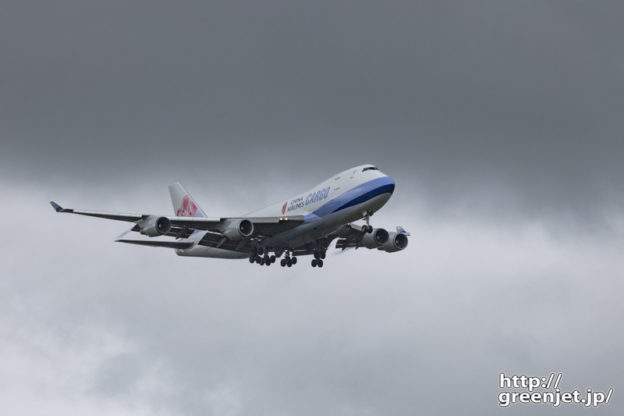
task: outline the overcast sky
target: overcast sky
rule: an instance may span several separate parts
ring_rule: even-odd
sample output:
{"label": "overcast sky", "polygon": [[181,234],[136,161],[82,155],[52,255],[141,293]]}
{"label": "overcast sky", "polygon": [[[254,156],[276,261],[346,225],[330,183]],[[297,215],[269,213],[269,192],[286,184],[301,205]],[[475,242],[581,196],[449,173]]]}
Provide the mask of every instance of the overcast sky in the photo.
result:
{"label": "overcast sky", "polygon": [[[624,231],[624,156],[623,5],[616,1],[324,2],[7,1],[0,15],[0,191],[2,195],[0,313],[0,406],[13,414],[84,414],[319,415],[493,414],[497,412],[498,372],[540,375],[563,372],[562,389],[615,389],[611,405],[596,411],[570,407],[565,414],[612,414],[622,411],[624,340],[621,332]],[[362,250],[329,257],[323,270],[310,268],[307,259],[291,269],[256,267],[244,261],[178,258],[169,250],[122,246],[112,241],[127,225],[95,219],[56,215],[46,202],[51,199],[78,208],[170,214],[167,184],[181,180],[209,215],[237,215],[299,193],[338,171],[364,163],[374,163],[397,182],[396,192],[372,224],[389,228],[401,224],[413,233],[407,251],[390,254]],[[500,414],[561,414],[546,406],[519,405]]]}

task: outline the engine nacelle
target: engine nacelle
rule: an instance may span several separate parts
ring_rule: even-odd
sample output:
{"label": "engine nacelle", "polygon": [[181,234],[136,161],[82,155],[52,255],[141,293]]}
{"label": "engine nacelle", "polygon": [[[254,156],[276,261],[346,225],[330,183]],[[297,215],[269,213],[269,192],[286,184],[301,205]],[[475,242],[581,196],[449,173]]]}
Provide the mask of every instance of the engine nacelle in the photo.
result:
{"label": "engine nacelle", "polygon": [[385,244],[382,245],[378,248],[387,252],[394,252],[402,250],[407,247],[408,243],[408,238],[405,234],[397,232],[391,232],[388,239]]}
{"label": "engine nacelle", "polygon": [[376,228],[370,233],[365,233],[362,238],[361,242],[362,246],[372,249],[377,248],[385,244],[389,239],[389,233],[385,229],[381,228]]}
{"label": "engine nacelle", "polygon": [[228,239],[235,241],[250,237],[254,231],[254,227],[252,222],[246,219],[241,219],[243,220],[234,221],[229,224],[223,233]]}
{"label": "engine nacelle", "polygon": [[137,222],[138,230],[141,234],[153,237],[161,235],[168,233],[171,227],[171,221],[166,217],[148,216],[148,217]]}

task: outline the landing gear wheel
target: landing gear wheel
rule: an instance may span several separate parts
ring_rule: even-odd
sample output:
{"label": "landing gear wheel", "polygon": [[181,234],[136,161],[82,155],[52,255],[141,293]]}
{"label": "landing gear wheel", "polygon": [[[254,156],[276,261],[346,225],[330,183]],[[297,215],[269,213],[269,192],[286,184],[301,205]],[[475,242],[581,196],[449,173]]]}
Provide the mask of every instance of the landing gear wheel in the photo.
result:
{"label": "landing gear wheel", "polygon": [[292,261],[291,259],[293,265],[297,263],[297,257],[292,257]]}
{"label": "landing gear wheel", "polygon": [[271,255],[270,258],[271,263],[274,263],[276,261],[276,257],[275,255]]}
{"label": "landing gear wheel", "polygon": [[255,256],[250,256],[249,258],[249,262],[252,263],[256,262],[255,261]]}
{"label": "landing gear wheel", "polygon": [[291,259],[289,258],[286,263],[287,265],[287,267],[291,267],[293,263]]}
{"label": "landing gear wheel", "polygon": [[314,258],[311,262],[311,266],[314,267],[316,267],[319,260],[315,259]]}
{"label": "landing gear wheel", "polygon": [[260,265],[264,265],[265,263],[265,259],[263,258],[261,258],[259,262]]}
{"label": "landing gear wheel", "polygon": [[318,260],[317,262],[317,266],[320,268],[323,267],[323,260]]}
{"label": "landing gear wheel", "polygon": [[287,266],[286,265],[286,261],[285,259],[281,259],[280,261],[280,265],[283,267]]}

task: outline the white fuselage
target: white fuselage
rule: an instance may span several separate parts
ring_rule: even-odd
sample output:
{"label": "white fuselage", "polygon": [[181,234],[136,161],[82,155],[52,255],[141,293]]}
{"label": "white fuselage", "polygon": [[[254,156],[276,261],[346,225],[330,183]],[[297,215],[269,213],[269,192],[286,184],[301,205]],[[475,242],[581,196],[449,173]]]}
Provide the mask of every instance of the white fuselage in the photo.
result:
{"label": "white fuselage", "polygon": [[[360,219],[380,209],[391,197],[395,185],[392,179],[371,165],[362,165],[339,173],[317,185],[308,191],[291,198],[279,202],[262,209],[251,212],[241,217],[284,216],[304,215],[304,223],[294,228],[266,239],[263,243],[267,246],[294,248],[316,240],[334,231],[340,226]],[[229,250],[197,245],[191,248],[176,250],[178,255],[229,258],[247,258],[250,254]],[[204,232],[199,232],[188,239],[198,242],[203,236]]]}

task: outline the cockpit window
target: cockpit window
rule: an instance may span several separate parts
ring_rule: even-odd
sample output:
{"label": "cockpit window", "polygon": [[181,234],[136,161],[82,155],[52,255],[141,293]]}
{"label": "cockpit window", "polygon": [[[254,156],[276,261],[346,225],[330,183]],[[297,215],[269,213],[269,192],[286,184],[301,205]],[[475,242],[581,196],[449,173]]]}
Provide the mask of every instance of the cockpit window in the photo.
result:
{"label": "cockpit window", "polygon": [[380,170],[376,167],[372,166],[368,167],[363,168],[362,172],[369,170]]}

